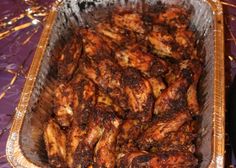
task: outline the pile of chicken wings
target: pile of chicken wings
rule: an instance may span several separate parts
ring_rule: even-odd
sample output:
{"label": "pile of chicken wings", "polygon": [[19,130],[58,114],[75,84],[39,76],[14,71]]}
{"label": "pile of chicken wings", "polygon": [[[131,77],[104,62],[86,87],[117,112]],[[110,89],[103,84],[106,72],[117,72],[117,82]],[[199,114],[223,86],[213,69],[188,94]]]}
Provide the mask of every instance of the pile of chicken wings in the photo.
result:
{"label": "pile of chicken wings", "polygon": [[49,164],[53,167],[72,168],[84,168],[88,167],[109,168],[119,167],[124,168],[160,168],[164,167],[187,168],[196,167],[200,162],[196,155],[196,140],[200,122],[196,119],[201,115],[198,100],[198,87],[199,79],[202,73],[203,65],[202,56],[198,53],[196,35],[190,27],[190,12],[181,7],[175,6],[165,6],[160,3],[161,7],[151,8],[145,12],[140,12],[119,6],[115,8],[107,19],[91,27],[79,27],[74,34],[64,46],[56,57],[55,65],[57,86],[54,92],[53,113],[44,129],[44,140],[47,152]]}

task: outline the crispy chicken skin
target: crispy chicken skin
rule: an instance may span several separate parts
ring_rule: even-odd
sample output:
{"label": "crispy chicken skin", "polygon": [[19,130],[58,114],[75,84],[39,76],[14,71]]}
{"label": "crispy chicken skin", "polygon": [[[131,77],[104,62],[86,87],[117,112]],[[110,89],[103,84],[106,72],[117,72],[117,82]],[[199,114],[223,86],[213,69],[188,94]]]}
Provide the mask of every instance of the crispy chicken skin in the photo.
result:
{"label": "crispy chicken skin", "polygon": [[50,119],[44,129],[44,140],[47,152],[49,163],[54,167],[58,168],[62,168],[67,167],[66,162],[66,137],[65,133],[61,130],[59,125],[52,119]]}
{"label": "crispy chicken skin", "polygon": [[120,165],[117,167],[124,168],[161,168],[165,167],[172,168],[191,168],[196,166],[197,164],[197,159],[190,153],[176,152],[157,154],[153,154],[145,152],[133,152],[131,153],[127,153],[122,159],[121,157]]}
{"label": "crispy chicken skin", "polygon": [[73,87],[70,85],[61,83],[55,90],[54,97],[55,95],[54,104],[54,113],[57,121],[61,126],[65,127],[69,127],[73,119],[73,116],[75,112],[78,107],[78,98],[74,91]]}
{"label": "crispy chicken skin", "polygon": [[192,72],[187,69],[183,69],[180,77],[172,84],[165,90],[162,92],[155,102],[154,113],[158,115],[162,115],[178,110],[187,106],[187,92],[189,87],[192,82]]}
{"label": "crispy chicken skin", "polygon": [[58,56],[57,63],[57,75],[60,80],[69,80],[71,79],[73,74],[78,66],[78,63],[82,53],[82,50],[83,46],[81,40],[79,39],[81,39],[77,34],[74,38],[73,36],[70,41],[65,46],[62,50],[60,55]]}
{"label": "crispy chicken skin", "polygon": [[148,80],[144,79],[141,75],[138,70],[131,68],[129,68],[125,70],[124,74],[123,79],[125,90],[125,92],[128,98],[128,105],[130,110],[131,110],[128,115],[128,117],[133,118],[137,118],[141,120],[142,121],[149,121],[152,116],[152,111],[154,99],[152,93],[152,89],[150,84]]}
{"label": "crispy chicken skin", "polygon": [[168,133],[176,131],[187,121],[190,120],[189,111],[187,110],[183,110],[179,112],[170,117],[155,121],[151,124],[139,139],[139,144],[143,147],[148,147],[154,143],[159,141],[166,137],[168,134]]}

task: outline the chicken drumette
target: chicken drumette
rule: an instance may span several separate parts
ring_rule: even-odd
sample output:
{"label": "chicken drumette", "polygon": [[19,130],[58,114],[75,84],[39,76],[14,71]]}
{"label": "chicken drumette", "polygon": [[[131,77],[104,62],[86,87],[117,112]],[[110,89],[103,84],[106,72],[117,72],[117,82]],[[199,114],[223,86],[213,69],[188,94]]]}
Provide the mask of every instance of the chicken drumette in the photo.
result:
{"label": "chicken drumette", "polygon": [[55,117],[59,124],[63,127],[69,127],[71,124],[73,119],[73,115],[76,113],[78,106],[78,98],[75,92],[74,93],[74,89],[70,84],[66,84],[62,83],[55,89],[54,97],[55,95],[54,102],[54,111]]}
{"label": "chicken drumette", "polygon": [[[115,148],[114,144],[116,143],[117,135],[118,135],[119,127],[121,123],[120,119],[117,118],[109,109],[105,109],[97,106],[93,114],[89,119],[86,133],[83,138],[83,140],[78,146],[75,153],[74,158],[74,166],[76,167],[80,166],[81,167],[87,167],[94,164],[98,166],[99,167],[114,167],[115,161]],[[93,150],[95,147],[95,151]]]}
{"label": "chicken drumette", "polygon": [[197,164],[197,159],[192,155],[194,154],[183,152],[173,152],[158,154],[154,154],[148,153],[144,151],[139,151],[135,152],[127,153],[124,157],[120,159],[119,166],[117,167],[128,168],[144,168],[142,167],[149,168],[161,168],[166,167],[183,168],[191,168],[196,166]]}
{"label": "chicken drumette", "polygon": [[62,50],[56,61],[57,63],[57,73],[58,79],[63,80],[69,80],[72,78],[73,74],[76,70],[77,69],[79,60],[81,56],[82,52],[83,45],[81,39],[79,35],[75,35],[75,36],[70,39],[70,40],[65,46]]}
{"label": "chicken drumette", "polygon": [[47,154],[50,165],[57,168],[62,168],[67,167],[66,160],[66,135],[63,130],[61,130],[60,126],[52,119],[50,119],[44,129],[44,140],[47,152]]}

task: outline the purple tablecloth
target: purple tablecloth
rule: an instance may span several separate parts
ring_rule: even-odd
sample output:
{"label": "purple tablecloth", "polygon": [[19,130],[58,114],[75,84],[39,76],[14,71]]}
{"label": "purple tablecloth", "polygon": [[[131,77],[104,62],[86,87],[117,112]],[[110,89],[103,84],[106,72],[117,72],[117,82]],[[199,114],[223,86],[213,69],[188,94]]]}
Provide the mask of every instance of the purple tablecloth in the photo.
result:
{"label": "purple tablecloth", "polygon": [[[10,167],[6,160],[5,151],[6,141],[14,114],[14,110],[18,102],[19,98],[25,79],[25,75],[26,75],[32,60],[43,26],[43,22],[45,19],[45,15],[52,4],[53,0],[50,1],[46,0],[0,0],[0,168],[6,168]],[[231,77],[236,74],[236,62],[231,60],[236,59],[236,39],[232,36],[236,34],[236,4],[235,0],[225,0],[223,4],[224,5],[225,23],[225,37],[226,51],[225,56],[227,61],[230,60],[229,64],[227,64],[228,69],[227,74],[232,73]],[[25,27],[19,27],[20,25]],[[235,6],[232,5],[234,2]]]}

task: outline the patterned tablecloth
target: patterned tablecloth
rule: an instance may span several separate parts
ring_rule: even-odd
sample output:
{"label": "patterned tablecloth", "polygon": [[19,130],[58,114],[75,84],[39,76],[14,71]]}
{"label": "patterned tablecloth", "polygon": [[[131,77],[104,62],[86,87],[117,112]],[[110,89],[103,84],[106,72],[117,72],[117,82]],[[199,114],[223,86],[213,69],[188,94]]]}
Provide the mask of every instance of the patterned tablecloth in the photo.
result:
{"label": "patterned tablecloth", "polygon": [[[45,19],[53,4],[60,2],[53,0],[0,0],[0,168],[6,168],[10,167],[6,159],[5,150],[6,142],[14,113],[25,79],[28,70],[30,65],[41,33],[43,28]],[[236,73],[236,0],[224,0],[222,3],[224,7],[225,29],[225,43],[226,49],[225,58],[227,62],[227,73],[230,85],[231,80]]]}

